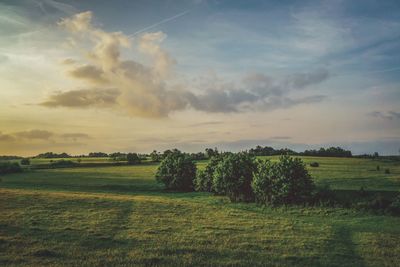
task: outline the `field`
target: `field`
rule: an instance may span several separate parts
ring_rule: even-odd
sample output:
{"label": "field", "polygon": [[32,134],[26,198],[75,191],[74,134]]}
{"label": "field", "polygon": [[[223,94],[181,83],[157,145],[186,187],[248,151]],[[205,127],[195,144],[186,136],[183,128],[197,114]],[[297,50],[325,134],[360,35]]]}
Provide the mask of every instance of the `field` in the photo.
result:
{"label": "field", "polygon": [[[177,193],[167,192],[153,179],[157,165],[147,163],[139,166],[117,166],[86,168],[45,169],[0,177],[0,266],[26,265],[31,266],[65,266],[158,265],[180,266],[184,265],[249,266],[400,266],[400,218],[340,208],[313,208],[295,207],[268,208],[250,204],[231,204],[226,198],[204,193]],[[309,169],[317,184],[328,184],[334,189],[344,192],[354,193],[362,187],[366,190],[394,194],[400,190],[400,163],[363,159],[315,158],[304,157],[305,162],[319,161],[321,167]],[[205,167],[206,162],[198,162],[199,168]],[[386,168],[390,168],[390,174],[383,173]],[[378,164],[381,171],[375,170]]]}

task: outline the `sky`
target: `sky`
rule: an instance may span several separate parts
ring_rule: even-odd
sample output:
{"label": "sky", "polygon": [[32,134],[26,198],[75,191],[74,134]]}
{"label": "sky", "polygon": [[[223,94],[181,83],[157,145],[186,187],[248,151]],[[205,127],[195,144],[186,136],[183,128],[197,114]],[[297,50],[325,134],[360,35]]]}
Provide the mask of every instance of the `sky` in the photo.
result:
{"label": "sky", "polygon": [[400,2],[396,0],[322,1],[294,1],[177,0],[171,1],[131,0],[0,0],[0,154],[29,156],[48,151],[81,154],[95,151],[112,152],[146,152],[176,148],[190,152],[201,151],[208,147],[237,151],[261,145],[300,150],[339,145],[357,154],[372,153],[399,155],[400,149]]}

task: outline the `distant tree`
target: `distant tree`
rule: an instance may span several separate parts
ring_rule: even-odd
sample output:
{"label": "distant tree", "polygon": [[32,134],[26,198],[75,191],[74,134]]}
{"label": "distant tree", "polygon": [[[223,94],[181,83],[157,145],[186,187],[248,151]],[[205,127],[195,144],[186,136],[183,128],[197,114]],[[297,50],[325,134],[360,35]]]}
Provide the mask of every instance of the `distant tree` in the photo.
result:
{"label": "distant tree", "polygon": [[91,152],[87,155],[90,157],[108,157],[108,154],[103,152]]}
{"label": "distant tree", "polygon": [[196,166],[192,160],[189,155],[183,153],[178,150],[174,150],[165,157],[161,162],[157,170],[155,178],[159,182],[164,184],[167,189],[181,191],[193,191],[193,181],[195,177],[196,173]]}
{"label": "distant tree", "polygon": [[56,154],[58,153],[49,152],[45,152],[47,153],[38,154],[38,155],[34,157],[37,158],[68,158],[72,157],[68,154],[64,152],[65,153]]}
{"label": "distant tree", "polygon": [[0,176],[1,174],[5,174],[21,172],[22,170],[21,166],[16,162],[0,162]]}
{"label": "distant tree", "polygon": [[246,152],[235,153],[228,153],[224,154],[221,160],[217,165],[213,174],[213,180],[212,187],[216,193],[228,196],[230,200],[234,202],[239,201],[251,201],[254,195],[251,186],[251,182],[253,177],[253,173],[256,169],[257,165],[254,157]]}
{"label": "distant tree", "polygon": [[155,162],[159,162],[161,160],[161,156],[156,150],[152,150],[154,151],[150,154],[151,161]]}
{"label": "distant tree", "polygon": [[22,165],[30,165],[30,159],[29,158],[25,158],[21,160],[20,163]]}
{"label": "distant tree", "polygon": [[128,152],[127,157],[128,164],[132,165],[137,164],[138,164],[142,161],[141,160],[137,153],[129,153]]}
{"label": "distant tree", "polygon": [[213,148],[206,148],[205,151],[208,158],[210,158],[219,154],[218,150],[217,148],[211,149]]}

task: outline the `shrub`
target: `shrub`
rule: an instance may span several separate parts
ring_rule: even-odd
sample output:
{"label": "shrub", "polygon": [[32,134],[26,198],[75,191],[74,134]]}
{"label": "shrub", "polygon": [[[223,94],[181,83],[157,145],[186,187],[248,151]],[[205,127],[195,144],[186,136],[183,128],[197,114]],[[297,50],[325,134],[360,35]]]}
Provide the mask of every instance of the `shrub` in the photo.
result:
{"label": "shrub", "polygon": [[378,171],[380,171],[380,166],[378,164],[376,167],[377,172]]}
{"label": "shrub", "polygon": [[227,195],[231,201],[249,201],[254,199],[254,195],[251,186],[253,175],[257,165],[254,157],[249,154],[244,152],[242,152],[235,154],[229,153],[223,154],[221,161],[217,165],[214,172],[212,187],[215,192],[219,194]]}
{"label": "shrub", "polygon": [[311,204],[315,205],[326,206],[334,206],[338,201],[336,195],[329,185],[323,185],[325,186],[315,188],[313,192],[312,200]]}
{"label": "shrub", "polygon": [[137,164],[138,164],[142,161],[141,160],[137,153],[128,153],[126,157],[127,159],[128,164],[132,165]]}
{"label": "shrub", "polygon": [[161,162],[157,170],[155,178],[159,182],[164,184],[166,188],[171,190],[186,191],[193,191],[193,181],[195,177],[196,173],[196,167],[190,156],[184,154],[177,150],[167,155]]}
{"label": "shrub", "polygon": [[29,158],[25,158],[21,160],[20,163],[22,165],[30,165],[30,159]]}
{"label": "shrub", "polygon": [[272,204],[274,196],[274,185],[276,176],[274,175],[274,171],[273,164],[268,160],[264,161],[259,161],[257,169],[254,173],[253,180],[251,185],[254,193],[256,202],[263,204]]}
{"label": "shrub", "polygon": [[319,163],[317,162],[311,162],[310,165],[312,167],[319,167]]}
{"label": "shrub", "polygon": [[51,162],[50,166],[53,167],[71,167],[76,165],[78,164],[70,160],[66,160],[62,159],[63,160],[55,161],[51,161]]}
{"label": "shrub", "polygon": [[213,177],[217,165],[222,159],[222,155],[218,154],[213,156],[212,156],[209,162],[205,168],[204,170],[200,170],[198,171],[194,182],[195,190],[197,191],[201,191],[210,192],[215,191],[212,189]]}
{"label": "shrub", "polygon": [[287,155],[280,157],[279,162],[272,165],[273,170],[274,182],[273,191],[274,199],[274,203],[289,204],[296,204],[303,203],[310,199],[312,191],[314,188],[314,184],[302,160],[298,158],[293,158]]}
{"label": "shrub", "polygon": [[15,173],[23,171],[22,170],[22,169],[18,163],[14,162],[0,162],[0,175],[3,174]]}
{"label": "shrub", "polygon": [[392,202],[387,209],[388,213],[391,213],[389,214],[400,216],[400,193]]}
{"label": "shrub", "polygon": [[385,169],[385,174],[390,174],[390,169]]}

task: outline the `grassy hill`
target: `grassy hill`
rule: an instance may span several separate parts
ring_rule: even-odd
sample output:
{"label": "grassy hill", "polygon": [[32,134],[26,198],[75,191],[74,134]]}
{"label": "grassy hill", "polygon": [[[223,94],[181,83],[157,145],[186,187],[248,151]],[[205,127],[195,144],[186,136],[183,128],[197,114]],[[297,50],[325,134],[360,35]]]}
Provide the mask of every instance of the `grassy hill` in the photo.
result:
{"label": "grassy hill", "polygon": [[[178,266],[182,265],[301,266],[399,266],[400,248],[400,218],[360,212],[349,209],[335,208],[312,208],[296,207],[266,208],[251,204],[231,204],[226,198],[204,193],[176,193],[166,192],[153,180],[157,164],[148,164],[135,166],[115,166],[111,167],[47,169],[8,175],[0,177],[0,265],[62,266],[125,265],[163,265]],[[317,184],[329,184],[332,188],[352,194],[362,186],[367,190],[394,194],[400,190],[400,163],[361,159],[304,157],[305,162],[319,161],[321,167],[309,169]],[[199,168],[205,167],[206,162],[198,162]],[[386,168],[390,168],[390,174],[383,173]],[[375,170],[378,164],[381,171]]]}

